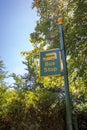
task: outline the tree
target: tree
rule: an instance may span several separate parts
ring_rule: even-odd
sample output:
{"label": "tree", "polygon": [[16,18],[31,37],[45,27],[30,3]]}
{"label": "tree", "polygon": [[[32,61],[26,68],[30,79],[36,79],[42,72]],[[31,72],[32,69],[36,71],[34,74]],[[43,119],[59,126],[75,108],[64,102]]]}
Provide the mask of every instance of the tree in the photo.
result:
{"label": "tree", "polygon": [[[6,105],[6,97],[5,99],[7,90],[7,85],[4,80],[5,80],[6,76],[6,73],[4,65],[3,60],[0,59],[0,128],[1,130],[4,126],[3,119],[4,121],[4,116],[6,111],[4,109]],[[3,112],[3,110],[4,110],[4,111]]]}
{"label": "tree", "polygon": [[[55,48],[59,48],[59,36],[57,19],[61,14],[65,22],[64,22],[63,26],[65,39],[67,58],[68,69],[69,75],[69,83],[71,92],[70,94],[72,98],[73,114],[75,116],[77,116],[78,126],[79,130],[87,129],[87,88],[86,90],[87,82],[87,65],[86,67],[87,59],[86,54],[87,50],[86,45],[87,47],[87,30],[86,32],[87,24],[86,19],[87,7],[86,9],[87,4],[86,0],[33,0],[33,7],[37,8],[37,12],[40,18],[37,22],[34,32],[30,34],[30,40],[33,46],[33,50],[29,52],[22,52],[22,55],[25,56],[25,61],[23,62],[26,66],[26,72],[23,76],[14,74],[12,75],[15,81],[14,86],[15,90],[8,91],[0,88],[0,93],[1,97],[0,100],[1,104],[0,109],[0,129],[7,129],[7,124],[9,124],[9,129],[25,129],[23,128],[29,129],[48,130],[52,130],[57,129],[61,130],[66,128],[65,121],[65,96],[65,92],[63,88],[63,77],[57,77],[59,76],[54,77],[44,78],[38,76],[39,65],[38,64],[39,56],[39,52],[45,50]],[[3,81],[3,76],[1,76],[1,81]],[[16,117],[15,112],[18,112]],[[27,89],[29,91],[23,91]],[[3,113],[3,109],[5,110]]]}
{"label": "tree", "polygon": [[6,77],[6,73],[4,69],[5,69],[4,65],[2,60],[0,58],[0,83],[3,82],[3,81]]}
{"label": "tree", "polygon": [[[62,15],[62,16],[64,20],[64,26],[63,24],[65,40],[67,57],[68,61],[67,59],[69,74],[69,81],[70,87],[72,94],[77,98],[74,100],[73,98],[73,103],[76,99],[77,99],[82,102],[85,103],[87,99],[87,88],[86,90],[87,82],[87,68],[86,64],[87,62],[87,58],[86,54],[87,50],[86,45],[87,47],[87,30],[86,32],[87,24],[87,19],[86,15],[87,11],[87,7],[86,9],[87,4],[86,0],[65,0],[61,1],[51,0],[33,0],[33,7],[35,7],[37,8],[37,12],[40,18],[37,22],[37,24],[35,28],[35,31],[29,36],[31,36],[30,40],[32,44],[34,47],[35,52],[39,53],[38,52],[45,49],[46,46],[46,49],[56,48],[59,47],[59,40],[58,25],[57,21],[58,17]],[[48,78],[44,80],[40,78],[40,82],[42,81],[44,85],[45,86],[47,80],[52,82],[52,80],[48,80]],[[51,84],[47,85],[50,86],[51,86]],[[57,85],[58,84],[54,85],[57,86]],[[45,80],[45,84],[44,83]]]}
{"label": "tree", "polygon": [[[34,64],[34,60],[30,57],[30,59],[28,55],[27,58],[29,58],[24,60],[26,61],[21,62],[26,66],[25,71],[26,72],[22,75],[17,75],[14,73],[13,73],[9,76],[13,77],[14,81],[14,83],[10,86],[17,90],[35,90],[36,85],[37,83],[36,78],[37,80],[37,67],[35,62]],[[24,52],[21,52],[22,55],[24,55]]]}
{"label": "tree", "polygon": [[34,47],[34,49],[33,53],[37,52],[37,53],[42,50],[46,47],[46,49],[56,48],[60,47],[59,44],[59,40],[58,23],[57,21],[59,16],[62,15],[62,16],[64,20],[64,24],[63,24],[65,40],[67,57],[68,57],[67,63],[68,63],[69,76],[70,86],[72,92],[78,95],[85,95],[84,99],[86,96],[87,90],[86,92],[87,80],[87,68],[86,64],[87,62],[87,58],[86,54],[87,50],[86,45],[87,47],[87,30],[86,32],[87,24],[87,17],[86,19],[87,7],[86,9],[87,4],[86,0],[62,0],[64,1],[58,0],[60,1],[54,0],[33,0],[33,7],[37,8],[37,12],[40,18],[37,22],[35,29],[35,32],[31,33],[30,41]]}

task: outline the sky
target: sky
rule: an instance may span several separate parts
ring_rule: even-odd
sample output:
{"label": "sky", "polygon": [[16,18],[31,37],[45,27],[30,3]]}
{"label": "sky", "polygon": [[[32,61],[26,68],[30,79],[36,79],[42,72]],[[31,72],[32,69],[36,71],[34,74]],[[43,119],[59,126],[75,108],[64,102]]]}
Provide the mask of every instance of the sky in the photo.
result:
{"label": "sky", "polygon": [[28,51],[32,49],[32,46],[30,42],[29,43],[30,32],[31,34],[34,30],[36,23],[36,22],[38,19],[38,17],[35,9],[32,9],[32,1],[34,0],[0,0],[0,57],[3,61],[5,65],[6,69],[6,72],[7,70],[9,74],[15,72],[13,73],[19,74],[23,74],[25,70],[24,71],[25,66],[22,64],[23,58],[20,54],[20,51]]}

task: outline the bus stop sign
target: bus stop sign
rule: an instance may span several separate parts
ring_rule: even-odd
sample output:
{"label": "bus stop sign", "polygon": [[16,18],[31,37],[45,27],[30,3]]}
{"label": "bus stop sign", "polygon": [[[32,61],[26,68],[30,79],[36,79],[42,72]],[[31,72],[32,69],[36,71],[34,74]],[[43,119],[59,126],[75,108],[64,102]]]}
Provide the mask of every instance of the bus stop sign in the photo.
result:
{"label": "bus stop sign", "polygon": [[40,76],[52,76],[61,74],[61,54],[59,49],[53,49],[51,50],[40,52]]}

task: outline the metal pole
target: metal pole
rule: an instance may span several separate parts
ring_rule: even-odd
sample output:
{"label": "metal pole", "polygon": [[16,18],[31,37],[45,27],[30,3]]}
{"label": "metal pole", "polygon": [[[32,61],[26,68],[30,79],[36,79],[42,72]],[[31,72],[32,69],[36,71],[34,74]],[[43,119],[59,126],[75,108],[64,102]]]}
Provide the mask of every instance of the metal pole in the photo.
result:
{"label": "metal pole", "polygon": [[73,124],[74,130],[78,130],[78,128],[77,117],[75,115],[73,118]]}
{"label": "metal pole", "polygon": [[62,24],[63,23],[62,20],[61,16],[58,20],[59,27],[60,39],[60,48],[62,53],[63,65],[64,80],[65,93],[66,103],[66,112],[67,126],[67,130],[73,130],[72,121],[72,114],[71,107],[70,96],[69,91],[68,76],[67,65],[66,60],[66,56],[65,45],[64,40],[63,29]]}

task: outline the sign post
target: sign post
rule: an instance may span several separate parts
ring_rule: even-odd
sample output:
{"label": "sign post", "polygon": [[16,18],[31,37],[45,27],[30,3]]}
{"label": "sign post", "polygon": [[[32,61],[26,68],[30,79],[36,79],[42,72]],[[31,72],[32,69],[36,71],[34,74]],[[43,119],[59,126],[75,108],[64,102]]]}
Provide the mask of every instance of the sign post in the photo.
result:
{"label": "sign post", "polygon": [[64,38],[62,25],[63,21],[62,23],[62,19],[61,16],[58,20],[59,27],[60,39],[60,48],[62,53],[63,65],[64,80],[65,93],[66,95],[65,94],[66,100],[66,109],[67,123],[67,130],[73,130],[72,123],[72,114],[71,107],[70,96],[69,91],[68,76],[67,66],[66,59],[66,54],[65,47]]}
{"label": "sign post", "polygon": [[58,49],[53,49],[51,50],[40,52],[40,76],[51,76],[61,74],[61,57],[60,50]]}

